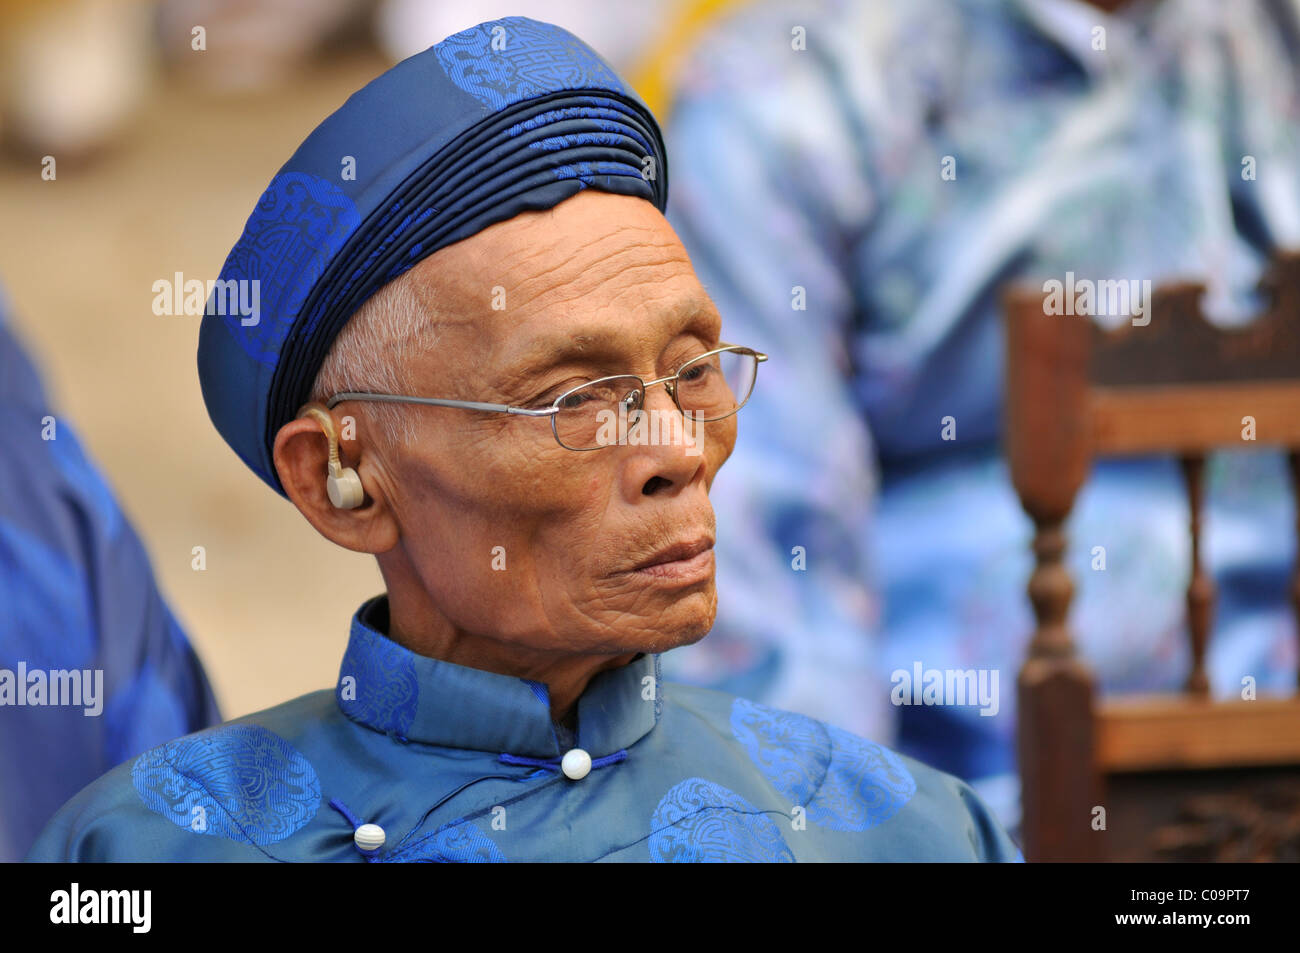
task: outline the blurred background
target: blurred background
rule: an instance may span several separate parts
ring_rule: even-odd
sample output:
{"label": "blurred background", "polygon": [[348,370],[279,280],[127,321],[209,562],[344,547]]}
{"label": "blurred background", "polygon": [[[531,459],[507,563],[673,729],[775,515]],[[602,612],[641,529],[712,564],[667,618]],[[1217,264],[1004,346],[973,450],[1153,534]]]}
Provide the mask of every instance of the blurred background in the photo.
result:
{"label": "blurred background", "polygon": [[[599,0],[0,0],[0,276],[6,320],[105,481],[86,493],[112,496],[140,537],[162,597],[175,615],[173,649],[190,640],[225,720],[334,684],[352,613],[383,586],[373,559],[333,547],[238,461],[207,420],[195,369],[199,315],[156,315],[154,281],[215,277],[265,185],[307,134],[349,95],[395,62],[479,21],[519,14],[565,26],[605,56],[660,117],[670,158],[670,217],[724,318],[724,338],[769,352],[732,461],[716,481],[720,610],[716,630],[699,645],[664,656],[665,673],[817,716],[969,779],[1013,833],[1020,823],[1015,681],[1035,621],[1026,596],[1033,531],[1012,486],[1002,448],[1003,343],[999,291],[1010,281],[1064,277],[1205,283],[1205,314],[1218,327],[1246,326],[1266,303],[1256,286],[1275,251],[1300,247],[1300,5],[1290,0],[893,0],[645,0],[612,8]],[[1155,457],[1094,467],[1069,522],[1073,629],[1103,693],[1178,691],[1190,669],[1186,593],[1191,571],[1186,494],[1176,460]],[[1280,694],[1296,684],[1296,626],[1287,591],[1294,574],[1296,509],[1283,454],[1218,454],[1208,462],[1204,561],[1220,590],[1208,665],[1212,697],[1235,698],[1245,676]],[[39,796],[29,826],[90,779],[145,746],[212,722],[194,666],[138,692],[140,711],[175,712],[109,751],[97,769]],[[976,670],[999,675],[998,704],[930,707],[890,701],[899,671]],[[8,599],[23,600],[21,556],[11,556]],[[93,533],[74,518],[64,536]]]}

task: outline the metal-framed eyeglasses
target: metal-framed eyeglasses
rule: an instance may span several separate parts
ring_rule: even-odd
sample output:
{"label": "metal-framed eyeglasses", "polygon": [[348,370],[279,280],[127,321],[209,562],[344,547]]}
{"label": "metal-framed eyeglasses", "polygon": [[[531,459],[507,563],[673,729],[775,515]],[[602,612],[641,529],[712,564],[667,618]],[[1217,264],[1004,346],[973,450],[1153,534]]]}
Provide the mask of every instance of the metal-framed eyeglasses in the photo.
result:
{"label": "metal-framed eyeglasses", "polygon": [[522,407],[493,403],[360,392],[343,392],[331,396],[325,405],[331,409],[345,401],[356,400],[431,405],[550,419],[555,439],[564,448],[577,451],[597,450],[618,442],[608,439],[611,421],[626,421],[644,409],[646,389],[662,383],[684,417],[700,422],[720,420],[735,414],[750,399],[756,379],[758,364],[767,361],[767,355],[746,347],[726,344],[686,361],[673,375],[648,382],[636,375],[617,375],[590,381],[564,391],[546,406]]}

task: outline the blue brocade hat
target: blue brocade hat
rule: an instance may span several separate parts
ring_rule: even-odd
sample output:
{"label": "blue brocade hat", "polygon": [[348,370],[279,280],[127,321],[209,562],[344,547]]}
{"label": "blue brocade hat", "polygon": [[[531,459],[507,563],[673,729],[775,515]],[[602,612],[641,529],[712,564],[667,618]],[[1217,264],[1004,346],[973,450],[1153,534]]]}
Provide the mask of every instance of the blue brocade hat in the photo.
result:
{"label": "blue brocade hat", "polygon": [[[225,263],[202,320],[197,358],[202,392],[213,424],[245,463],[282,495],[271,454],[275,435],[309,398],[311,386],[335,337],[367,298],[431,253],[523,212],[551,208],[585,188],[650,199],[662,213],[667,203],[667,162],[660,129],[647,106],[589,46],[559,27],[518,16],[479,24],[403,61],[359,90],[312,132],[268,185]],[[256,309],[229,307],[235,288],[256,288],[238,300],[257,302]]]}

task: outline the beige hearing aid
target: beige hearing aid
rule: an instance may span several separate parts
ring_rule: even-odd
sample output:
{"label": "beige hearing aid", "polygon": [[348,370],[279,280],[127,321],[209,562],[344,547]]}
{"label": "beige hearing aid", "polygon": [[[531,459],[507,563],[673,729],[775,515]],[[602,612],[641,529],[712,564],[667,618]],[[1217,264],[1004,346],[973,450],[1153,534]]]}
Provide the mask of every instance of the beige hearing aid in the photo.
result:
{"label": "beige hearing aid", "polygon": [[339,455],[338,438],[332,417],[322,404],[313,403],[305,406],[299,413],[299,418],[311,417],[320,423],[328,441],[329,449],[327,492],[331,503],[334,507],[342,509],[352,509],[361,505],[364,500],[364,490],[359,476],[354,469],[341,466]]}

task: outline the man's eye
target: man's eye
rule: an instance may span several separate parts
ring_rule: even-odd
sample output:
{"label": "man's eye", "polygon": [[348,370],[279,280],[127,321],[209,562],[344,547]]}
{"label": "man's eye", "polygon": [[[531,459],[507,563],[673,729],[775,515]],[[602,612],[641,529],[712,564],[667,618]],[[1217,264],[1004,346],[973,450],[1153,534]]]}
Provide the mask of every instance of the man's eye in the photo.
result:
{"label": "man's eye", "polygon": [[578,391],[578,392],[567,394],[560,402],[559,406],[563,409],[568,410],[575,409],[579,407],[593,399],[593,395],[589,392],[585,391]]}
{"label": "man's eye", "polygon": [[680,375],[680,379],[689,383],[696,383],[710,372],[713,368],[702,362],[687,368]]}
{"label": "man's eye", "polygon": [[[530,402],[529,407],[533,409],[541,409],[548,408],[554,405],[556,400],[569,391],[583,383],[582,379],[577,379],[548,388],[541,396]],[[570,395],[574,397],[579,397],[582,395]]]}

